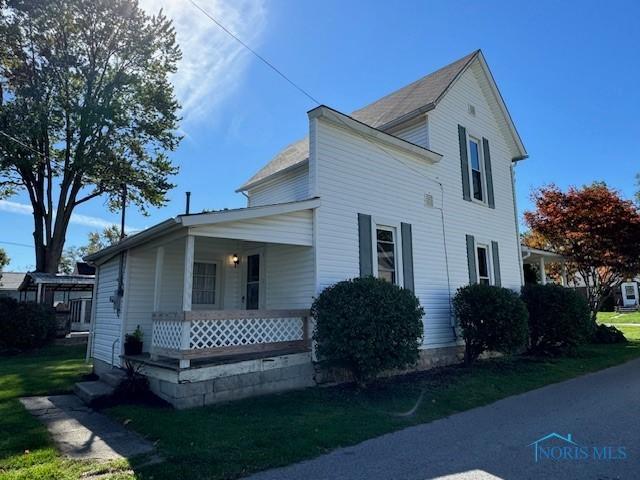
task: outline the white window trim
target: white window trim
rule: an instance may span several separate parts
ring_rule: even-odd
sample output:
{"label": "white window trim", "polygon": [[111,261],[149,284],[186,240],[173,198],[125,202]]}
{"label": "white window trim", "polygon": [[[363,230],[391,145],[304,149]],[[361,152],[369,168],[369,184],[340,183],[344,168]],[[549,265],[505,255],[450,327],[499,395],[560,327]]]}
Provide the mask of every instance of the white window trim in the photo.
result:
{"label": "white window trim", "polygon": [[474,241],[474,249],[476,268],[476,275],[477,283],[480,283],[480,274],[479,263],[478,248],[484,248],[488,254],[486,256],[487,260],[487,264],[489,280],[489,285],[495,285],[494,273],[493,266],[493,261],[492,246],[490,241],[480,241]]}
{"label": "white window trim", "polygon": [[391,230],[394,232],[394,251],[396,267],[396,286],[404,287],[403,283],[404,277],[403,272],[402,249],[400,246],[402,245],[401,228],[401,223],[399,222],[382,218],[372,217],[371,226],[372,230],[371,239],[372,237],[373,269],[373,276],[378,278],[377,237],[377,228]]}
{"label": "white window trim", "polygon": [[[467,148],[467,164],[469,180],[469,188],[471,200],[474,203],[481,205],[488,205],[487,181],[486,176],[484,156],[482,136],[478,135],[474,132],[470,132],[467,128],[466,136]],[[478,145],[478,149],[481,177],[481,181],[483,200],[475,199],[473,185],[473,170],[471,166],[471,162],[470,143],[473,139]]]}
{"label": "white window trim", "polygon": [[[218,260],[208,260],[194,259],[194,266],[196,263],[211,264],[216,265],[215,292],[215,304],[210,304],[194,303],[192,300],[192,309],[201,309],[199,310],[208,309],[214,309],[218,310],[223,308],[221,301],[222,297],[221,292],[223,269],[221,268],[222,262]],[[192,298],[193,296],[193,281],[192,283]]]}

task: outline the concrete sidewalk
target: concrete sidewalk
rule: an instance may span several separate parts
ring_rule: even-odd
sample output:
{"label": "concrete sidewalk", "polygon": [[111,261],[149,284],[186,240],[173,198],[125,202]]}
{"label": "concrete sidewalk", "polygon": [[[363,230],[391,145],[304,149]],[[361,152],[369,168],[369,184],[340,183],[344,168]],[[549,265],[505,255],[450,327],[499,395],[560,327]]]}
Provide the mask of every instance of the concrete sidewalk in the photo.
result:
{"label": "concrete sidewalk", "polygon": [[74,395],[61,395],[44,397],[24,397],[19,400],[25,408],[45,425],[52,436],[54,442],[63,455],[76,459],[88,459],[109,460],[134,457],[138,455],[150,453],[154,451],[153,445],[145,439],[104,415],[96,412],[86,406]]}
{"label": "concrete sidewalk", "polygon": [[[596,480],[633,479],[640,477],[640,359],[622,365],[522,394],[427,424],[409,428],[330,453],[317,458],[287,467],[264,472],[251,476],[252,480],[322,480],[353,479],[372,480],[405,479],[422,480],[436,478],[456,479],[592,479]],[[615,453],[617,447],[624,447],[627,458],[605,460],[594,458],[576,460],[567,458],[556,460],[545,458],[535,461],[533,442],[553,432],[565,437],[570,433],[573,441],[592,452],[593,447],[614,447],[609,452]],[[541,444],[550,447],[573,446],[565,441],[554,439]]]}

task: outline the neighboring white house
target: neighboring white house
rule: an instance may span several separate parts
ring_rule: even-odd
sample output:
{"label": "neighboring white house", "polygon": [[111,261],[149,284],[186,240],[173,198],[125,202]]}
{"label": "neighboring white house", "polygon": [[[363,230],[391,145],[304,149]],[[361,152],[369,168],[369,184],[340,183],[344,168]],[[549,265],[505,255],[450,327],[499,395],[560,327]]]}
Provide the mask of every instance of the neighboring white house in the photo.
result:
{"label": "neighboring white house", "polygon": [[528,156],[481,52],[477,51],[349,115],[323,105],[308,112],[310,135],[286,148],[237,190],[248,195],[248,208],[177,216],[86,258],[98,267],[91,351],[98,372],[121,362],[124,335],[139,326],[143,330],[145,355],[129,359],[143,363],[153,390],[180,408],[270,391],[312,384],[317,381],[311,361],[308,310],[315,295],[334,282],[362,275],[377,275],[414,291],[425,310],[422,367],[457,359],[460,349],[451,309],[451,297],[459,287],[475,281],[519,289],[523,282],[514,192],[514,164]]}

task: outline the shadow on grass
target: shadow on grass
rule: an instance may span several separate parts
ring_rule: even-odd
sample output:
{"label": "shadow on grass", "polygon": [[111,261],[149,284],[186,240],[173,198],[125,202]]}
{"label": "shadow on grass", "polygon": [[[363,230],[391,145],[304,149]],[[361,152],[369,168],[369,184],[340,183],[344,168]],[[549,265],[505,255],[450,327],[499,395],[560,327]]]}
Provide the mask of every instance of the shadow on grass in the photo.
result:
{"label": "shadow on grass", "polygon": [[349,385],[326,388],[315,388],[243,400],[227,404],[181,411],[164,408],[147,408],[132,406],[120,406],[107,410],[110,414],[156,442],[165,463],[135,470],[154,479],[185,478],[204,478],[219,479],[236,478],[257,471],[286,465],[410,426],[428,422],[473,408],[489,404],[497,400],[624,362],[640,355],[640,342],[631,342],[625,345],[589,345],[582,347],[571,357],[544,358],[525,356],[485,360],[472,367],[454,366],[382,380],[363,391]]}

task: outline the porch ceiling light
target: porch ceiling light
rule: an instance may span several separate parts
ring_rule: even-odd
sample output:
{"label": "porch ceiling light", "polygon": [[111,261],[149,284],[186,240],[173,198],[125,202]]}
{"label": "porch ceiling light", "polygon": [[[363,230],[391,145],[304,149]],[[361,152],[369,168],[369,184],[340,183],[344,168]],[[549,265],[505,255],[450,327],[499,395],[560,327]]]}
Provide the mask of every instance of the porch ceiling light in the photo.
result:
{"label": "porch ceiling light", "polygon": [[238,256],[235,252],[232,256],[232,260],[234,264],[234,267],[237,267],[240,261]]}

